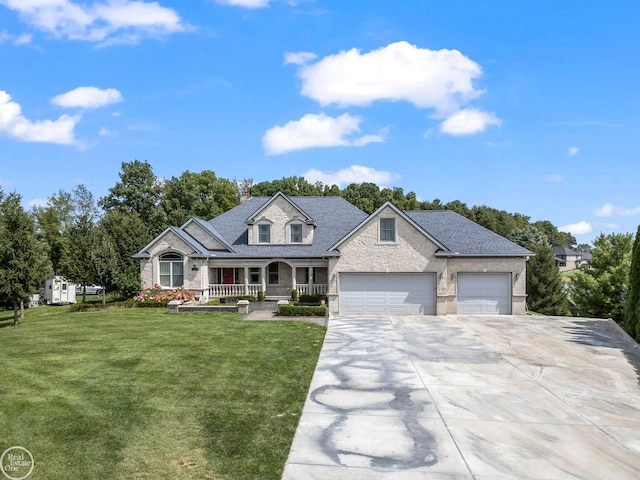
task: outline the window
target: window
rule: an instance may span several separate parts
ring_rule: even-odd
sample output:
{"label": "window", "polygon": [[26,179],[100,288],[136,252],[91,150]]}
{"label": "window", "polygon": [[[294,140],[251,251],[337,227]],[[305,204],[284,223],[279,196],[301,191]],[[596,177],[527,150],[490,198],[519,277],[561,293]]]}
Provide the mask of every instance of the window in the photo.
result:
{"label": "window", "polygon": [[291,233],[291,243],[302,243],[302,225],[300,224],[292,224],[290,225]]}
{"label": "window", "polygon": [[175,253],[167,253],[159,256],[159,275],[160,285],[163,287],[167,287],[174,288],[182,286],[184,282],[184,272],[183,259],[182,255]]}
{"label": "window", "polygon": [[271,285],[275,285],[279,284],[279,270],[278,263],[273,263],[269,265],[268,270],[268,284]]}
{"label": "window", "polygon": [[254,284],[259,284],[260,282],[260,268],[258,267],[253,267],[249,268],[249,283]]}
{"label": "window", "polygon": [[270,224],[259,224],[258,227],[258,243],[270,243]]}
{"label": "window", "polygon": [[395,218],[381,218],[379,224],[380,228],[379,237],[380,242],[395,242]]}

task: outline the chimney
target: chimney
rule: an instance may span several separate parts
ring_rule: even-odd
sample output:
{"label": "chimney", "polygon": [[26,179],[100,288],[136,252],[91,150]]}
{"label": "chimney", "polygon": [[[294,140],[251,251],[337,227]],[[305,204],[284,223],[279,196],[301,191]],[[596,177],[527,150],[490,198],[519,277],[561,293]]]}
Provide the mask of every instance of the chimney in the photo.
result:
{"label": "chimney", "polygon": [[251,198],[251,193],[248,191],[244,191],[240,196],[240,203],[242,203],[247,200]]}

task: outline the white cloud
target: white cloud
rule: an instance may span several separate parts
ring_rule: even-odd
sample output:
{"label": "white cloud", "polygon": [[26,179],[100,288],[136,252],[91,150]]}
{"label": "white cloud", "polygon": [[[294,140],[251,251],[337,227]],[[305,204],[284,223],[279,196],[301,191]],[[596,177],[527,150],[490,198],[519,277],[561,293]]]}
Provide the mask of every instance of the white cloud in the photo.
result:
{"label": "white cloud", "polygon": [[102,127],[99,132],[99,135],[102,136],[109,137],[114,136],[114,132],[113,132],[105,127]]}
{"label": "white cloud", "polygon": [[16,37],[10,34],[6,30],[2,30],[0,33],[0,44],[8,42],[12,42],[15,45],[19,46],[29,44],[32,40],[32,36],[28,34],[22,34]]}
{"label": "white cloud", "polygon": [[378,185],[386,185],[398,179],[399,175],[384,171],[379,171],[369,167],[353,165],[345,169],[342,169],[334,173],[326,173],[316,169],[312,169],[302,174],[305,179],[311,183],[320,182],[326,185],[336,185],[340,186],[354,183],[361,183],[365,182],[374,183]]}
{"label": "white cloud", "polygon": [[483,74],[480,66],[456,50],[432,50],[420,48],[402,41],[362,54],[357,48],[327,56],[314,63],[301,66],[297,73],[303,82],[301,93],[317,101],[322,105],[336,104],[340,106],[366,106],[377,100],[398,101],[407,101],[419,108],[432,108],[445,115],[459,110],[461,105],[480,95],[482,91],[475,88],[472,82]]}
{"label": "white cloud", "polygon": [[35,207],[43,207],[47,205],[47,200],[43,199],[42,199],[37,198],[33,199],[28,202],[28,206],[32,208]]}
{"label": "white cloud", "polygon": [[564,177],[562,175],[556,174],[550,174],[545,177],[545,179],[546,181],[555,183],[559,183],[564,181]]}
{"label": "white cloud", "polygon": [[25,22],[38,29],[50,33],[59,38],[100,42],[105,45],[116,43],[134,43],[144,36],[157,36],[186,30],[187,26],[182,22],[175,10],[161,6],[158,2],[146,2],[142,0],[105,0],[105,2],[75,3],[71,0],[0,0],[0,4],[18,12]]}
{"label": "white cloud", "polygon": [[235,6],[252,9],[257,8],[263,8],[269,6],[269,0],[215,0],[221,4],[231,6]]}
{"label": "white cloud", "polygon": [[579,148],[577,147],[570,147],[567,154],[570,157],[576,156],[579,151]]}
{"label": "white cloud", "polygon": [[565,225],[557,228],[560,231],[567,232],[576,235],[586,234],[592,232],[592,228],[591,224],[585,221],[582,221],[572,224]]}
{"label": "white cloud", "polygon": [[640,206],[633,208],[627,208],[613,205],[612,203],[607,203],[599,208],[594,209],[593,212],[597,217],[622,216],[633,216],[640,215]]}
{"label": "white cloud", "polygon": [[84,86],[56,96],[51,101],[52,103],[59,106],[71,108],[76,107],[90,109],[99,108],[114,103],[122,102],[122,96],[118,90],[112,88],[102,90],[96,87]]}
{"label": "white cloud", "polygon": [[317,58],[317,55],[311,52],[306,52],[289,52],[285,53],[284,64],[290,64],[303,65]]}
{"label": "white cloud", "polygon": [[465,109],[457,112],[447,118],[440,126],[440,131],[443,133],[456,136],[470,135],[484,131],[488,126],[493,125],[500,126],[502,121],[492,113],[484,112],[474,109]]}
{"label": "white cloud", "polygon": [[263,147],[268,155],[277,155],[291,151],[317,147],[350,146],[363,146],[372,142],[384,142],[383,134],[375,135],[364,135],[350,139],[351,135],[359,133],[361,117],[344,114],[335,118],[322,113],[304,115],[300,120],[291,121],[282,126],[276,126],[266,131],[262,139]]}
{"label": "white cloud", "polygon": [[63,144],[70,144],[74,143],[74,129],[81,117],[77,116],[62,115],[56,120],[46,120],[30,121],[22,115],[22,109],[19,104],[11,100],[11,97],[4,91],[0,91],[0,132],[21,141],[34,142],[39,142]]}

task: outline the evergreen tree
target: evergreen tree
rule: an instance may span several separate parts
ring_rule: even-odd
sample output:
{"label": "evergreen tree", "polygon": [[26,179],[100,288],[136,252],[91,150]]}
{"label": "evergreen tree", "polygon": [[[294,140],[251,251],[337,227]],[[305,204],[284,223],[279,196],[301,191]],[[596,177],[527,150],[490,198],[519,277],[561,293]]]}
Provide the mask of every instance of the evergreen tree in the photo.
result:
{"label": "evergreen tree", "polygon": [[24,302],[28,301],[29,297],[43,286],[46,277],[50,274],[51,268],[45,244],[37,239],[34,219],[21,207],[21,196],[16,193],[12,193],[5,197],[0,191],[0,235],[2,239],[0,243],[0,299],[12,306],[14,313],[14,325],[18,325],[20,320],[24,315]]}
{"label": "evergreen tree", "polygon": [[527,264],[527,276],[526,280],[527,302],[529,310],[546,315],[567,315],[569,311],[567,297],[559,270],[555,264],[555,260],[551,246],[545,233],[532,225],[515,229],[509,237],[510,240],[531,251],[536,254],[530,258]]}
{"label": "evergreen tree", "polygon": [[563,282],[553,254],[552,247],[548,244],[540,244],[531,249],[535,255],[530,258],[527,264],[527,301],[528,307],[531,311],[546,315],[567,315],[569,312],[568,301]]}
{"label": "evergreen tree", "polygon": [[629,274],[629,287],[627,301],[627,308],[625,314],[625,319],[623,323],[623,327],[627,333],[640,342],[640,227],[639,225],[633,246],[631,262]]}

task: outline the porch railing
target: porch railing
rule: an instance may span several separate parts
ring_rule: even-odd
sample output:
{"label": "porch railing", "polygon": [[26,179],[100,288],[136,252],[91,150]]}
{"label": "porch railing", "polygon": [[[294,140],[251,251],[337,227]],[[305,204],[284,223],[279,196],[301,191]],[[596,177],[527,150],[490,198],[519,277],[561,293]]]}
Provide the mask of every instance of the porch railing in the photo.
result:
{"label": "porch railing", "polygon": [[252,295],[257,296],[259,290],[261,290],[261,286],[253,284],[249,285],[239,284],[209,284],[209,297],[226,297],[231,296]]}
{"label": "porch railing", "polygon": [[326,295],[328,289],[328,285],[324,284],[311,284],[313,285],[305,284],[297,284],[296,289],[297,287],[298,295]]}
{"label": "porch railing", "polygon": [[[260,291],[262,286],[254,284],[247,285],[241,284],[209,284],[209,296],[214,298],[221,297],[249,295],[253,295],[257,297],[259,289]],[[326,295],[329,286],[325,284],[297,284],[298,295]]]}

